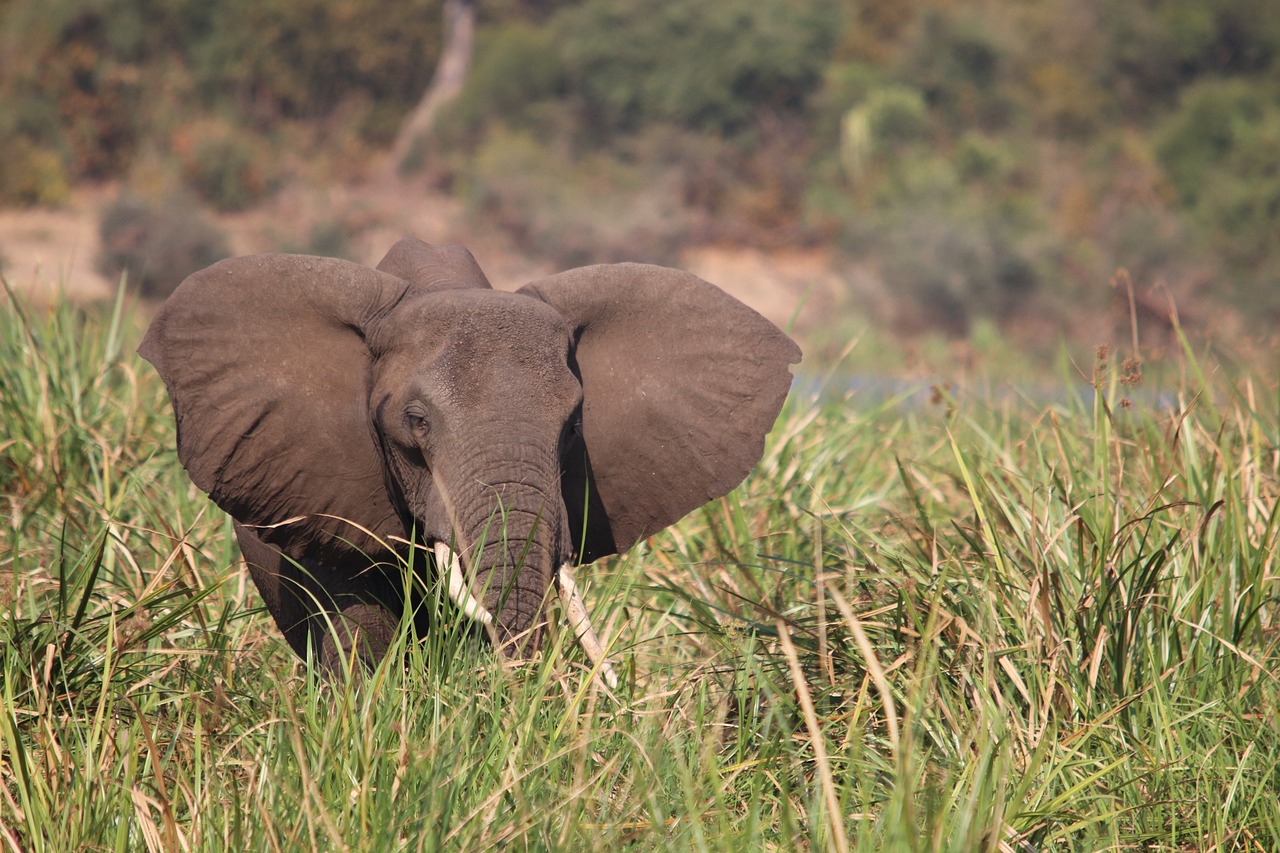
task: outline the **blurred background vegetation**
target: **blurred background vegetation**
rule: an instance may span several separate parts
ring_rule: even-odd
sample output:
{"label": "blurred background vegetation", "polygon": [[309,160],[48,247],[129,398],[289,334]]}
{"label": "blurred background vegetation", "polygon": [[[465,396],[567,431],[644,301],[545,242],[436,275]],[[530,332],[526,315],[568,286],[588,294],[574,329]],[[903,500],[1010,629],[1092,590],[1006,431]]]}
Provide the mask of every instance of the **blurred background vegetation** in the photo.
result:
{"label": "blurred background vegetation", "polygon": [[[1137,285],[1134,311],[1158,317],[1175,298],[1186,323],[1211,326],[1228,312],[1269,330],[1280,316],[1280,22],[1271,0],[717,0],[480,0],[476,46],[465,88],[401,165],[403,176],[461,197],[474,220],[505,231],[521,251],[562,264],[631,259],[672,263],[687,246],[724,243],[763,249],[822,247],[883,293],[878,321],[903,333],[940,330],[960,337],[991,326],[1035,341],[1073,317],[1128,321],[1130,296],[1112,285],[1121,267]],[[366,180],[431,80],[444,36],[440,0],[0,0],[0,205],[59,205],[79,181],[120,181],[124,194],[103,216],[104,269],[130,268],[118,255],[146,242],[137,225],[149,217],[173,231],[186,210],[195,236],[169,238],[206,255],[218,246],[200,206],[225,214],[257,205],[286,183]]]}

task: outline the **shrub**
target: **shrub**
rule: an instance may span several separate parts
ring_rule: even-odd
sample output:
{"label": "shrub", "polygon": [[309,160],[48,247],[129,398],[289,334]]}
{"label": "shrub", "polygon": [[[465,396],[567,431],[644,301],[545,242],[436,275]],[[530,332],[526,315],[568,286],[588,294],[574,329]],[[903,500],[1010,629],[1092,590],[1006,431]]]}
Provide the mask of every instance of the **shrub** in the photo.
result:
{"label": "shrub", "polygon": [[867,113],[867,121],[877,146],[887,148],[918,140],[923,136],[928,126],[928,113],[923,96],[918,91],[906,86],[890,86],[875,91],[869,96],[864,106]]}
{"label": "shrub", "polygon": [[217,210],[226,212],[242,210],[262,198],[273,183],[266,165],[271,160],[267,145],[248,133],[220,120],[212,119],[190,123],[178,129],[173,136],[173,148],[179,159],[185,183]]}
{"label": "shrub", "polygon": [[53,205],[65,202],[70,195],[70,184],[63,159],[57,152],[23,137],[5,141],[0,139],[0,148],[5,154],[0,160],[0,204],[21,205]]}
{"label": "shrub", "polygon": [[147,298],[163,299],[188,275],[231,254],[225,234],[202,214],[194,200],[183,194],[171,194],[155,202],[125,191],[102,211],[99,228],[101,245],[98,267],[103,274],[114,277],[125,274],[129,283]]}
{"label": "shrub", "polygon": [[[389,140],[407,108],[420,97],[434,71],[441,36],[440,0],[386,3],[381,0],[229,0],[220,4],[189,0],[0,0],[0,139],[25,138],[44,149],[58,152],[72,178],[110,178],[125,174],[143,145],[165,143],[173,125],[222,107],[266,128],[285,118],[324,118],[353,100],[369,105],[359,130],[362,140]],[[218,169],[197,179],[198,188],[220,206],[238,206],[246,182],[231,138],[212,143],[222,149],[207,153]]]}
{"label": "shrub", "polygon": [[897,75],[899,80],[920,90],[930,108],[957,130],[976,126],[990,130],[1006,127],[1015,111],[1010,82],[1013,47],[1009,40],[1001,37],[993,15],[961,5],[953,8],[931,10],[924,15],[908,53]]}
{"label": "shrub", "polygon": [[864,103],[872,92],[884,85],[883,73],[879,69],[863,64],[836,61],[824,70],[821,85],[809,99],[808,110],[812,124],[812,133],[822,151],[834,151],[838,148],[842,122],[849,111]]}
{"label": "shrub", "polygon": [[904,297],[902,304],[907,314],[900,319],[907,330],[916,331],[923,327],[938,328],[957,335],[966,334],[972,322],[981,317],[1004,318],[1026,303],[1038,287],[1039,276],[1031,255],[1019,245],[1011,228],[996,215],[979,211],[960,216],[958,211],[926,210],[907,212],[900,221],[887,224],[880,236],[885,247],[884,274],[887,283]]}
{"label": "shrub", "polygon": [[1016,166],[1016,156],[1008,142],[976,132],[967,132],[958,140],[953,157],[953,163],[960,180],[981,182],[1005,180],[1013,174]]}
{"label": "shrub", "polygon": [[1219,0],[1210,4],[1191,0],[1164,1],[1155,3],[1099,3],[1099,22],[1091,37],[1102,46],[1100,68],[1103,84],[1120,92],[1128,116],[1149,116],[1173,103],[1184,87],[1208,76],[1274,72],[1280,57],[1280,19],[1274,13],[1274,0]]}
{"label": "shrub", "polygon": [[1061,138],[1087,139],[1105,123],[1114,119],[1112,94],[1096,83],[1085,64],[1056,59],[1050,59],[1036,63],[1028,76],[1030,108],[1048,134]]}
{"label": "shrub", "polygon": [[[432,78],[441,42],[441,17],[439,0],[411,0],[389,4],[378,0],[349,0],[340,4],[321,0],[230,0],[212,5],[210,32],[199,42],[195,63],[198,77],[211,102],[234,96],[242,112],[269,123],[280,117],[311,118],[326,115],[351,98],[364,98],[396,116],[418,99]],[[368,128],[394,134],[394,123],[370,115]]]}
{"label": "shrub", "polygon": [[867,97],[864,102],[848,111],[842,121],[840,146],[841,160],[850,179],[856,181],[862,179],[872,159],[894,158],[907,145],[922,140],[928,125],[928,111],[921,93],[909,87],[898,85],[875,89]]}
{"label": "shrub", "polygon": [[568,267],[597,262],[638,261],[672,263],[690,228],[689,214],[680,202],[678,172],[649,164],[628,165],[602,154],[576,161],[552,150],[527,133],[501,129],[490,134],[475,155],[463,179],[463,189],[473,212],[508,233],[523,250]]}
{"label": "shrub", "polygon": [[288,239],[281,241],[278,250],[287,253],[312,255],[350,260],[359,260],[358,255],[353,246],[353,227],[341,218],[325,218],[314,223],[303,239]]}
{"label": "shrub", "polygon": [[1158,135],[1157,154],[1183,203],[1192,207],[1233,154],[1265,142],[1268,123],[1273,123],[1280,112],[1280,100],[1270,85],[1261,85],[1243,80],[1210,80],[1192,87],[1182,95],[1177,111],[1167,121]]}
{"label": "shrub", "polygon": [[457,107],[458,117],[468,128],[477,129],[486,122],[499,121],[514,128],[528,124],[530,108],[563,94],[566,81],[566,73],[551,29],[518,21],[500,26],[479,36],[473,65]]}
{"label": "shrub", "polygon": [[797,111],[819,81],[839,29],[840,6],[827,0],[669,0],[643,5],[625,0],[593,0],[562,11],[553,20],[574,89],[606,130],[629,129],[652,121],[731,132],[749,124],[761,111]]}
{"label": "shrub", "polygon": [[[1275,270],[1280,268],[1280,246],[1274,237],[1280,230],[1280,98],[1271,85],[1242,80],[1216,80],[1199,83],[1185,92],[1176,111],[1158,135],[1156,152],[1185,210],[1189,211],[1196,226],[1227,262],[1241,294],[1253,294],[1244,304],[1254,307],[1256,294],[1274,290]],[[1277,301],[1268,299],[1272,312]]]}

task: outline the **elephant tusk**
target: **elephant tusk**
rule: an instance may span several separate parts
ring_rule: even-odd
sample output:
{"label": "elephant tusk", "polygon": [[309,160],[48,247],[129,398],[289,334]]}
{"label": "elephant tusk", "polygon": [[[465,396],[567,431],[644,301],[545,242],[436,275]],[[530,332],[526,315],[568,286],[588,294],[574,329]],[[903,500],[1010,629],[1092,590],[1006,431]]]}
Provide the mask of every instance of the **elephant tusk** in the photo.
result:
{"label": "elephant tusk", "polygon": [[434,550],[438,566],[443,567],[447,565],[449,573],[448,593],[453,602],[461,609],[465,616],[484,625],[492,625],[494,620],[492,615],[474,596],[463,574],[460,558],[441,542],[436,542]]}
{"label": "elephant tusk", "polygon": [[[600,676],[609,688],[617,689],[619,680],[591,623],[588,611],[569,564],[565,563],[559,570],[558,581],[558,593],[565,608],[570,626],[592,665],[598,668]],[[451,599],[468,618],[488,626],[494,623],[493,615],[474,597],[463,573],[460,558],[440,541],[433,547],[438,566],[448,566],[449,575],[448,592]]]}
{"label": "elephant tusk", "polygon": [[616,689],[618,685],[618,678],[590,621],[590,617],[579,589],[574,579],[570,565],[566,562],[559,569],[558,586],[559,595],[567,613],[567,618],[576,638],[593,665],[598,668],[599,674],[610,689]]}

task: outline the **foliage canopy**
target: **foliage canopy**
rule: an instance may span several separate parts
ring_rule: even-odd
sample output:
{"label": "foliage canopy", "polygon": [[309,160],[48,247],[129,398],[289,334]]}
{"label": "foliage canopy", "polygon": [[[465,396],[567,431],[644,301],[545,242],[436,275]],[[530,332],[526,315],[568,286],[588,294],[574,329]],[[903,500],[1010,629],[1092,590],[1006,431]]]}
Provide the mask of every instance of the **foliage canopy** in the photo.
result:
{"label": "foliage canopy", "polygon": [[722,132],[743,128],[764,110],[798,111],[823,71],[838,31],[838,5],[830,0],[696,0],[642,4],[618,0],[591,0],[561,11],[552,22],[565,61],[573,77],[576,92],[607,127],[626,130],[657,122]]}
{"label": "foliage canopy", "polygon": [[[946,293],[946,327],[962,334],[978,320],[1054,316],[1063,306],[1106,307],[1112,273],[1124,266],[1142,284],[1162,283],[1185,304],[1231,296],[1264,322],[1280,316],[1280,182],[1274,153],[1280,133],[1280,23],[1268,0],[1147,0],[1143,2],[979,0],[654,0],[495,0],[482,4],[472,72],[463,96],[422,147],[415,168],[467,198],[476,217],[494,217],[528,249],[566,260],[601,258],[666,259],[688,242],[729,240],[764,247],[827,244],[882,281],[886,292],[921,306]],[[229,1],[11,0],[0,5],[0,145],[0,204],[57,204],[76,180],[114,178],[144,185],[156,166],[215,208],[234,211],[256,203],[294,172],[357,174],[389,140],[432,76],[441,38],[441,0]],[[503,164],[532,163],[540,176]],[[920,314],[910,304],[893,322]]]}

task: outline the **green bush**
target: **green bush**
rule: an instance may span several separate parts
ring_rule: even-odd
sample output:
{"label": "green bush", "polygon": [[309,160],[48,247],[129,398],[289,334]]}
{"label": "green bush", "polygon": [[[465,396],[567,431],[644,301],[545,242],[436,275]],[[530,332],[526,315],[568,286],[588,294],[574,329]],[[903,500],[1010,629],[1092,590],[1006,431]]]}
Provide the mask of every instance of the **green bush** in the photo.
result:
{"label": "green bush", "polygon": [[530,123],[530,114],[540,104],[562,95],[565,91],[566,73],[551,29],[517,21],[480,33],[474,62],[456,109],[459,119],[472,131],[489,122],[499,121],[515,128]]}
{"label": "green bush", "polygon": [[225,212],[242,210],[262,198],[270,189],[273,183],[268,164],[271,160],[269,148],[264,141],[223,121],[205,120],[185,125],[174,134],[174,149],[179,159],[185,183],[216,209]]}
{"label": "green bush", "polygon": [[146,81],[135,62],[143,48],[135,43],[126,25],[140,13],[122,0],[105,0],[92,4],[70,0],[55,0],[48,4],[12,3],[0,10],[0,98],[5,104],[5,121],[17,135],[42,148],[63,152],[75,177],[99,178],[120,173],[132,155],[146,114],[144,92]]}
{"label": "green bush", "polygon": [[231,254],[226,235],[205,217],[194,200],[183,194],[174,194],[153,201],[126,191],[105,207],[101,214],[99,230],[102,249],[98,261],[98,269],[108,277],[127,276],[128,283],[148,298],[161,299],[169,295],[186,276]]}
{"label": "green bush", "polygon": [[1275,15],[1274,0],[1218,0],[1210,4],[1193,0],[1166,0],[1156,3],[1112,3],[1100,4],[1097,37],[1102,46],[1098,65],[1103,84],[1121,93],[1128,116],[1151,117],[1174,103],[1182,90],[1200,80],[1217,76],[1274,72],[1280,62],[1280,17]]}
{"label": "green bush", "polygon": [[283,240],[280,244],[277,251],[295,254],[302,254],[338,258],[356,261],[360,260],[352,245],[353,229],[348,223],[340,218],[327,218],[316,222],[302,239]]}
{"label": "green bush", "polygon": [[841,140],[841,159],[850,180],[861,181],[873,160],[894,159],[907,146],[923,140],[929,121],[928,110],[920,92],[907,86],[895,85],[872,90],[863,103],[849,110],[843,118]]}
{"label": "green bush", "polygon": [[590,0],[580,6],[565,9],[552,19],[575,92],[584,102],[589,112],[607,130],[627,129],[654,122],[731,132],[747,125],[763,111],[798,111],[820,79],[839,30],[840,6],[827,0],[672,0],[642,5],[625,0]]}
{"label": "green bush", "polygon": [[1058,58],[1048,58],[1036,62],[1028,74],[1027,89],[1022,98],[1046,135],[1062,139],[1086,140],[1108,125],[1115,123],[1117,111],[1114,93],[1100,85],[1091,73],[1087,61],[1068,61]]}
{"label": "green bush", "polygon": [[389,139],[401,114],[421,96],[434,72],[441,41],[441,0],[405,0],[391,4],[377,0],[348,0],[339,4],[323,0],[228,0],[213,6],[210,32],[195,45],[194,65],[206,98],[214,104],[230,96],[238,111],[268,124],[280,118],[312,118],[326,116],[351,99],[365,99],[378,107],[367,119],[370,136]]}
{"label": "green bush", "polygon": [[877,146],[888,148],[919,140],[928,128],[928,111],[921,93],[907,86],[892,86],[874,91],[869,97],[864,107],[867,112],[867,120]]}
{"label": "green bush", "polygon": [[498,129],[486,138],[463,176],[462,187],[473,213],[509,234],[525,252],[568,266],[619,261],[673,262],[691,227],[688,210],[681,204],[678,173],[652,163],[628,165],[602,153],[576,161],[550,149],[527,132]]}
{"label": "green bush", "polygon": [[928,105],[952,127],[958,130],[974,127],[993,130],[1006,128],[1016,113],[1013,83],[1013,61],[1015,46],[1003,33],[997,13],[962,6],[927,10],[897,71],[897,79],[922,91]]}
{"label": "green bush", "polygon": [[0,205],[53,205],[65,202],[70,194],[70,184],[63,158],[55,151],[35,143],[24,137],[6,140],[0,137],[0,148],[5,154],[0,160]]}
{"label": "green bush", "polygon": [[[20,137],[63,156],[72,178],[109,178],[126,174],[139,147],[167,136],[172,128],[221,110],[231,110],[245,122],[271,128],[285,118],[326,118],[353,101],[369,105],[359,116],[361,139],[390,140],[406,110],[418,100],[433,75],[441,36],[440,0],[409,0],[390,4],[374,0],[230,0],[221,4],[198,0],[12,0],[0,4],[0,100],[6,107],[0,119],[0,139]],[[220,175],[204,175],[197,183],[219,187],[209,195],[220,205],[237,205],[239,191],[226,195],[238,154],[222,142]]]}
{"label": "green bush", "polygon": [[968,211],[922,208],[885,221],[878,237],[884,249],[883,275],[887,284],[903,297],[901,323],[909,332],[932,327],[958,336],[967,333],[972,323],[979,318],[1004,318],[1027,303],[1039,286],[1040,275],[1032,255],[1020,245],[1014,228],[993,211]]}
{"label": "green bush", "polygon": [[[1239,292],[1252,294],[1247,302],[1253,310],[1260,306],[1256,294],[1273,292],[1280,265],[1280,169],[1280,94],[1269,84],[1240,79],[1206,81],[1189,88],[1180,100],[1178,108],[1157,135],[1156,151],[1183,208],[1189,212],[1201,233],[1227,263]],[[1271,296],[1265,301],[1270,311],[1276,310],[1277,300]]]}
{"label": "green bush", "polygon": [[866,101],[871,93],[885,84],[883,71],[867,64],[838,61],[833,62],[824,70],[821,83],[809,100],[807,110],[811,126],[811,131],[820,151],[835,151],[839,144],[842,123],[848,112]]}
{"label": "green bush", "polygon": [[1253,150],[1265,146],[1280,113],[1280,96],[1272,85],[1240,79],[1208,80],[1190,88],[1182,95],[1177,109],[1157,135],[1156,152],[1183,204],[1194,207],[1203,193],[1224,170],[1233,171],[1232,166],[1249,168]]}
{"label": "green bush", "polygon": [[1007,141],[980,133],[971,131],[966,133],[958,140],[953,157],[953,163],[959,177],[965,181],[998,181],[1008,179],[1015,169],[1016,157]]}

